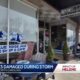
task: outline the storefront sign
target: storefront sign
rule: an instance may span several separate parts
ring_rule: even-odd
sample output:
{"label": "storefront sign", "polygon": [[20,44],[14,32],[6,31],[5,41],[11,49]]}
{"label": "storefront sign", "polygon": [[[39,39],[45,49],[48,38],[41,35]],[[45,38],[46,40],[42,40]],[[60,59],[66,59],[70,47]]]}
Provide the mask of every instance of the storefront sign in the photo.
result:
{"label": "storefront sign", "polygon": [[[77,13],[80,13],[80,5],[76,5],[62,10],[61,11],[61,16],[75,16],[79,14]],[[75,14],[76,15],[74,15],[74,14]]]}
{"label": "storefront sign", "polygon": [[[27,51],[28,47],[27,44],[13,44],[9,45],[9,53],[21,52],[26,51]],[[1,54],[6,53],[7,53],[7,45],[0,45],[0,52]]]}

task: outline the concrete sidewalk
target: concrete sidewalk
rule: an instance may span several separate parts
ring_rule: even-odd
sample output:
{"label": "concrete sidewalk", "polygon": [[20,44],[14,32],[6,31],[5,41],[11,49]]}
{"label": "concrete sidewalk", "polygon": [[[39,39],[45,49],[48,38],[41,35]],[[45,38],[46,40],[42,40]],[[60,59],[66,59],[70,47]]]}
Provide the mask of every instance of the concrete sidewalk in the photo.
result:
{"label": "concrete sidewalk", "polygon": [[78,73],[59,73],[55,74],[55,80],[80,80],[80,74]]}

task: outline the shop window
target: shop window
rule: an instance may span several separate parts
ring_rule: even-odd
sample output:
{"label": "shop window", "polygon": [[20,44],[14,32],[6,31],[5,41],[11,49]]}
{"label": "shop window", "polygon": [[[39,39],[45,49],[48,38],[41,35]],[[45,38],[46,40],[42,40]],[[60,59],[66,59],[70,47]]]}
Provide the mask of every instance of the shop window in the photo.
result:
{"label": "shop window", "polygon": [[[1,45],[6,44],[5,41],[7,41],[7,30],[8,24],[7,26],[8,22],[7,23],[8,19],[8,13],[7,15],[8,11],[8,0],[0,0],[0,48],[1,46]],[[8,57],[4,54],[3,53],[1,50],[1,47],[0,49],[0,62],[1,62],[5,63],[7,58]],[[2,54],[3,54],[3,55],[2,56]]]}
{"label": "shop window", "polygon": [[[10,10],[9,14],[10,18],[10,38],[12,36],[14,37],[9,40],[13,41],[22,42],[27,44],[28,48],[28,51],[24,53],[21,54],[24,54],[24,59],[28,59],[29,60],[28,58],[32,59],[31,58],[31,57],[34,52],[33,50],[35,45],[37,46],[37,39],[38,27],[38,19],[37,21],[36,17],[35,13],[36,15],[36,10],[34,10],[28,6],[26,5],[28,4],[24,5],[24,3],[22,1],[18,0],[10,0]],[[34,43],[34,45],[29,45],[31,46],[28,45],[30,42],[31,44]],[[30,48],[31,50],[33,52],[30,52]],[[36,51],[37,49],[37,48],[36,46]]]}
{"label": "shop window", "polygon": [[[8,0],[4,0],[0,0],[0,39],[1,43],[0,41],[0,47],[2,44],[2,48],[3,46],[4,48],[2,51],[3,51],[5,52],[0,52],[1,54],[4,53],[5,53],[6,54],[3,57],[5,59],[8,57],[6,56],[7,50],[5,50],[5,48],[7,49],[7,43],[8,27],[9,29],[9,45],[11,49],[9,50],[9,55],[10,61],[12,60],[10,59],[17,59],[17,57],[21,54],[17,54],[18,53],[22,53],[26,54],[25,51],[23,51],[23,49],[26,50],[28,50],[28,45],[30,43],[35,43],[33,44],[37,46],[37,41],[38,25],[38,20],[36,18],[36,9],[33,9],[26,4],[19,0],[9,0],[10,1],[8,5]],[[22,51],[18,51],[18,49],[18,47],[21,47],[21,49],[19,49],[20,50]],[[25,49],[24,49],[25,43],[27,46]],[[33,47],[35,46],[31,45],[32,46],[34,46],[29,48],[35,48]],[[0,60],[1,58],[2,54],[1,56],[0,54]],[[14,51],[12,52],[10,52],[10,51]],[[9,4],[9,8],[8,6]],[[9,20],[9,24],[8,22]],[[16,53],[14,54],[12,53]],[[22,44],[24,45],[21,45]],[[17,49],[14,49],[15,48]],[[33,52],[33,49],[32,50]],[[24,57],[25,59],[25,56]]]}

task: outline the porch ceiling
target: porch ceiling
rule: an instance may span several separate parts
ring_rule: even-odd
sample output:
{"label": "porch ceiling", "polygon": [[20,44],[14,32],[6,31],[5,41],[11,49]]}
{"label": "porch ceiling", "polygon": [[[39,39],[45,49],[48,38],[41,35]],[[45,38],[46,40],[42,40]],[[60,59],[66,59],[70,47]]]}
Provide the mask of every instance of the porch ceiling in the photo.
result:
{"label": "porch ceiling", "polygon": [[54,7],[59,10],[67,8],[75,5],[80,4],[80,0],[43,0],[45,1],[49,4],[53,6]]}
{"label": "porch ceiling", "polygon": [[[57,9],[59,12],[63,9],[69,8],[69,7],[77,5],[80,5],[80,0],[43,0],[45,1],[50,5]],[[76,14],[75,16],[71,18],[70,16],[70,18],[78,23],[80,23],[80,15],[77,16]]]}
{"label": "porch ceiling", "polygon": [[56,9],[52,7],[48,4],[46,2],[42,1],[43,6],[40,7],[40,20],[47,20],[45,21],[50,22],[52,20],[57,20],[55,19],[59,18],[60,14],[59,13]]}
{"label": "porch ceiling", "polygon": [[[27,1],[37,6],[37,7],[39,11],[39,20],[52,23],[52,24],[55,23],[56,25],[56,22],[61,24],[63,22],[64,24],[65,20],[60,20],[60,15],[59,11],[54,8],[56,4],[54,2],[55,5],[52,6],[51,3],[47,3],[46,1],[51,1],[55,2],[55,0],[21,0],[23,1]],[[78,21],[77,20],[76,17],[74,20]],[[59,3],[58,2],[58,4],[59,4]],[[54,6],[54,7],[53,8],[53,6]],[[59,6],[59,8],[60,8],[60,7]],[[73,18],[72,17],[72,19],[73,19]]]}
{"label": "porch ceiling", "polygon": [[45,20],[47,22],[51,22],[49,21],[57,19],[60,15],[58,11],[47,3],[43,0],[25,0],[28,1],[32,3],[38,7],[39,11],[39,19],[43,21]]}

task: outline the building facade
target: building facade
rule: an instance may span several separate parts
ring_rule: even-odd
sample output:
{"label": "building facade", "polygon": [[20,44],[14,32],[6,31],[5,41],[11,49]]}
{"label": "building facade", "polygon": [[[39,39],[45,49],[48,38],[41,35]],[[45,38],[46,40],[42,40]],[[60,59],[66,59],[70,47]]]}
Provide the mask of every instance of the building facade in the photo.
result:
{"label": "building facade", "polygon": [[[59,19],[60,17],[60,13],[55,9],[50,6],[47,3],[43,2],[39,3],[41,4],[34,3],[36,2],[32,3],[25,0],[0,0],[0,41],[1,41],[0,43],[4,43],[0,46],[3,47],[3,44],[7,46],[6,47],[7,51],[1,48],[0,57],[1,61],[7,62],[8,63],[12,61],[10,60],[19,59],[27,59],[32,58],[36,60],[36,58],[40,60],[45,61],[47,53],[46,49],[46,45],[47,47],[49,43],[51,45],[54,47],[55,46],[56,53],[57,55],[57,51],[62,50],[62,45],[64,40],[67,40],[67,45],[68,43],[69,48],[74,47],[72,46],[76,44],[76,35],[77,23],[74,22],[74,21],[67,19],[68,20],[64,22]],[[13,49],[13,52],[10,52],[9,48],[9,44],[12,48],[12,44],[14,46],[18,46],[17,49]],[[26,46],[21,50],[22,48],[18,50],[19,45],[23,46],[22,45],[22,44],[26,44],[27,45],[27,49]],[[22,51],[19,51],[20,50]]]}

